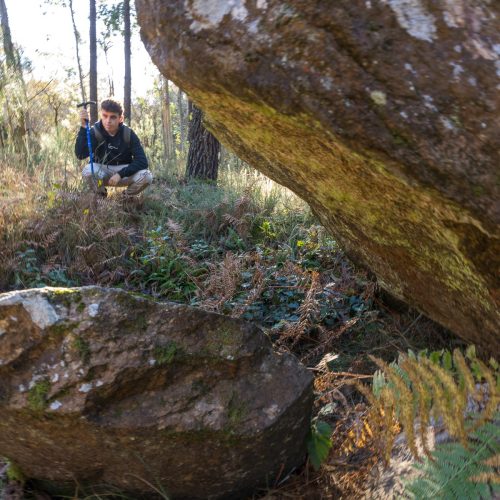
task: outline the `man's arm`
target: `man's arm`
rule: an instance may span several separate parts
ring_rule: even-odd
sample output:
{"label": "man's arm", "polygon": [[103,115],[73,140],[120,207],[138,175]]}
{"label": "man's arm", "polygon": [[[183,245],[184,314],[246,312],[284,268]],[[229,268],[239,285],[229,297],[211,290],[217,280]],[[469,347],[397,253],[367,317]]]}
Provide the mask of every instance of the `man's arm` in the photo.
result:
{"label": "man's arm", "polygon": [[[81,126],[77,135],[75,146],[75,153],[78,159],[84,159],[89,157],[89,152],[87,139],[86,124],[86,120],[89,120],[87,109],[82,108],[80,112],[80,124]],[[93,143],[91,147],[94,147]]]}
{"label": "man's arm", "polygon": [[86,128],[81,127],[78,133],[75,144],[75,153],[77,158],[81,160],[89,157],[89,152],[88,148]]}
{"label": "man's arm", "polygon": [[133,160],[128,166],[123,168],[118,172],[121,178],[129,177],[141,170],[144,170],[148,168],[148,162],[143,148],[137,135],[131,130],[130,142],[130,146]]}

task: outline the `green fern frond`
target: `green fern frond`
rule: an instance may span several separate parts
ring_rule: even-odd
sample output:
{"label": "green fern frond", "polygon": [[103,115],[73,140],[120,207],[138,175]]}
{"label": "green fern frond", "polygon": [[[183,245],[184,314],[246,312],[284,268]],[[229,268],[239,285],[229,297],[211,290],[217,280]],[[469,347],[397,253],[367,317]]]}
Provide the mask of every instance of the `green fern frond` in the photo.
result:
{"label": "green fern frond", "polygon": [[406,485],[406,492],[414,499],[430,498],[437,499],[463,500],[492,499],[496,493],[500,493],[498,482],[499,475],[495,459],[500,451],[500,438],[498,426],[491,423],[486,423],[468,437],[468,449],[458,442],[438,445],[432,454],[432,459],[427,458],[423,464],[416,464],[416,468],[421,472],[422,476]]}
{"label": "green fern frond", "polygon": [[[500,375],[498,363],[492,359],[488,365],[477,359],[474,347],[469,347],[464,356],[458,349],[453,352],[443,351],[401,354],[397,363],[388,364],[377,358],[371,358],[379,369],[375,377],[372,392],[360,388],[372,407],[370,414],[372,428],[377,432],[384,458],[388,463],[395,438],[395,420],[400,423],[405,432],[408,446],[417,459],[421,447],[427,457],[419,467],[421,476],[406,487],[412,498],[463,499],[492,498],[493,492],[499,485],[499,457],[500,435],[499,430],[500,414],[496,413],[500,402],[498,380]],[[443,423],[450,436],[459,441],[440,445],[431,453],[428,430],[433,420]],[[418,429],[419,437],[417,442],[415,429]]]}

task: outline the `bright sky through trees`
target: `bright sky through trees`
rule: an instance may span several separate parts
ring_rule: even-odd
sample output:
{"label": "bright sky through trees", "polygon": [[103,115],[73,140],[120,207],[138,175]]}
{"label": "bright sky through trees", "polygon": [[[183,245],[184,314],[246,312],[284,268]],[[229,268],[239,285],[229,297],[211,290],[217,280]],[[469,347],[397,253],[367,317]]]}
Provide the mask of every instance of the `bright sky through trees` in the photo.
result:
{"label": "bright sky through trees", "polygon": [[[48,5],[42,0],[6,0],[13,40],[22,49],[24,54],[32,63],[34,77],[38,79],[65,81],[69,72],[75,74],[71,79],[78,82],[75,45],[69,8]],[[153,79],[158,73],[143,45],[136,28],[132,41],[132,92],[134,96],[143,96],[152,85]],[[74,4],[77,26],[82,38],[81,54],[84,74],[88,73],[89,2],[85,0],[74,0]],[[124,57],[123,40],[118,33],[108,56],[115,83],[115,97],[123,100]],[[101,88],[106,83],[108,72],[103,53],[98,51],[98,76]],[[103,25],[98,22],[98,37]],[[116,3],[116,0],[110,0],[107,4]],[[101,94],[100,98],[108,97]]]}

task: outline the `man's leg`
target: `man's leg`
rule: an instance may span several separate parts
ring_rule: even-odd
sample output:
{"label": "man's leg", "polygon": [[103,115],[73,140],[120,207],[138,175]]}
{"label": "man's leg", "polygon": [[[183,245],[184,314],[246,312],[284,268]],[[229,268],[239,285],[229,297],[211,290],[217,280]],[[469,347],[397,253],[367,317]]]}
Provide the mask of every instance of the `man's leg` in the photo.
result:
{"label": "man's leg", "polygon": [[124,193],[125,196],[136,196],[145,189],[152,183],[153,179],[152,172],[148,169],[144,169],[146,170],[141,170],[129,177],[122,178],[118,184],[119,187],[128,186]]}
{"label": "man's leg", "polygon": [[94,171],[94,175],[93,177],[90,164],[87,164],[84,168],[82,172],[82,176],[84,180],[87,184],[91,191],[95,192],[104,196],[106,196],[106,185],[109,178],[114,174],[104,165],[93,163]]}

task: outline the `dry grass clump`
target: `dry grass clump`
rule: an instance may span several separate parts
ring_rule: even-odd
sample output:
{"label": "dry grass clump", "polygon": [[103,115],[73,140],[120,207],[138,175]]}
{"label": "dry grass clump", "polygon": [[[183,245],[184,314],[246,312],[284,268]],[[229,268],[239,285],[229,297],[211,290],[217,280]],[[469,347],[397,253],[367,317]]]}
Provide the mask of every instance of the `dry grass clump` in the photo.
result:
{"label": "dry grass clump", "polygon": [[20,172],[13,168],[5,165],[0,165],[2,173],[2,183],[0,187],[0,232],[3,241],[7,245],[12,244],[19,240],[23,224],[36,211],[37,201],[40,191],[37,184],[37,180],[33,177],[20,174]]}
{"label": "dry grass clump", "polygon": [[89,193],[85,194],[76,189],[61,189],[59,185],[47,187],[40,186],[38,176],[22,176],[7,167],[0,205],[0,237],[3,257],[0,266],[0,290],[56,284],[64,285],[97,283],[112,284],[121,280],[132,262],[128,263],[126,258],[140,237],[130,220],[130,215],[114,197],[107,199],[98,199]]}

